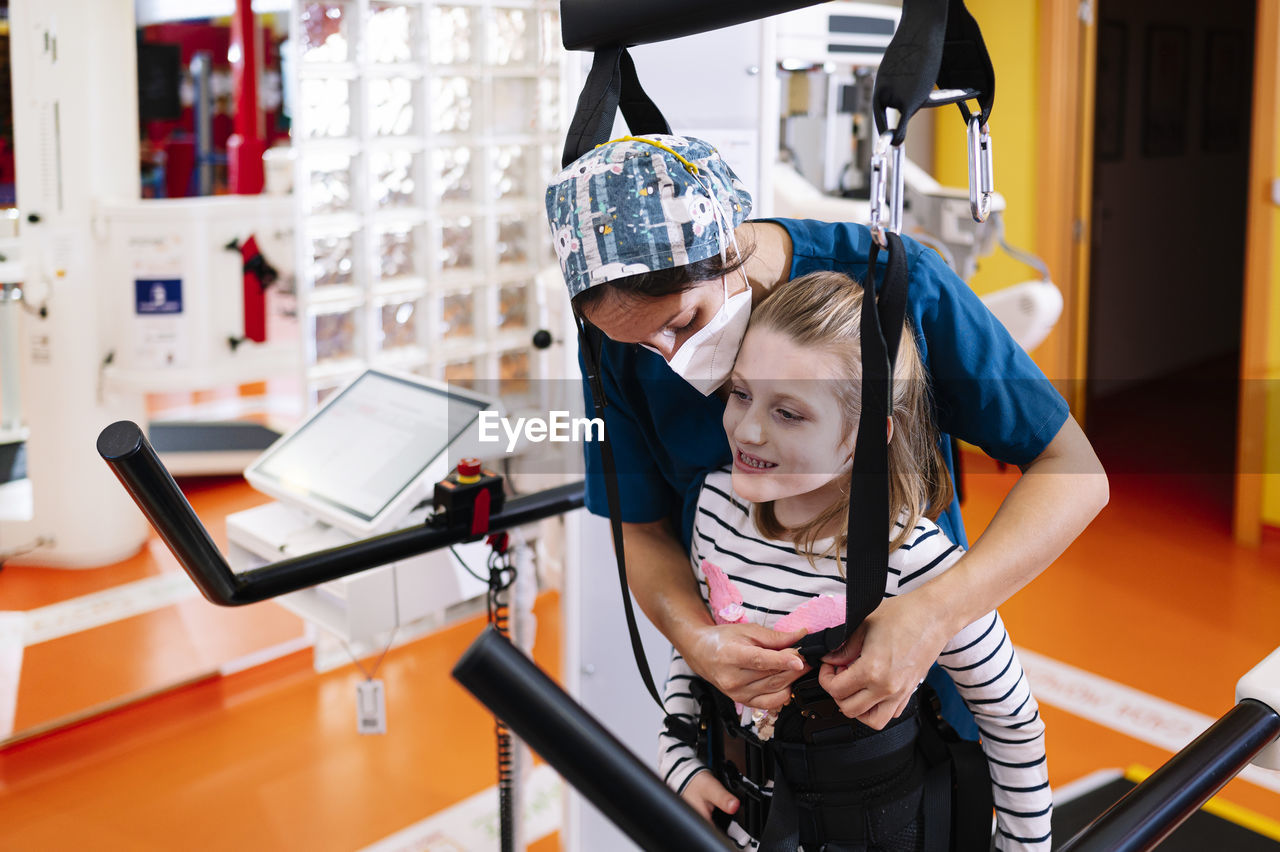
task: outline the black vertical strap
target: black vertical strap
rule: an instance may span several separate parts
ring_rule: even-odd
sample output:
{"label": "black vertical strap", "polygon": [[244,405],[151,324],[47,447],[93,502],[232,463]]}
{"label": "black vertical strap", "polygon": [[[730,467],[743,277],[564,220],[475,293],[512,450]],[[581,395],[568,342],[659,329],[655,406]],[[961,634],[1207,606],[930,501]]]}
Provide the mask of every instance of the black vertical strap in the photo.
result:
{"label": "black vertical strap", "polygon": [[[891,142],[898,146],[905,140],[907,124],[919,109],[932,105],[928,98],[935,84],[940,88],[968,90],[979,105],[981,123],[986,124],[991,114],[994,98],[994,70],[979,27],[962,0],[903,0],[901,19],[877,69],[873,97],[873,114],[878,134],[887,131],[887,109],[894,108],[901,114]],[[969,116],[968,109],[962,101],[959,106],[967,122]]]}
{"label": "black vertical strap", "polygon": [[578,316],[579,342],[592,396],[595,415],[604,425],[599,443],[616,561],[626,621],[634,657],[647,690],[665,714],[666,710],[652,677],[635,616],[626,573],[624,546],[617,472],[608,437],[609,432],[605,415],[605,393],[599,367],[604,334]]}
{"label": "black vertical strap", "polygon": [[877,133],[887,132],[886,111],[890,107],[899,111],[900,118],[892,140],[894,145],[903,144],[909,119],[926,103],[938,77],[943,57],[949,0],[903,0],[900,21],[876,71],[873,93],[873,112]]}
{"label": "black vertical strap", "polygon": [[[937,83],[940,88],[971,89],[979,93],[975,96],[980,108],[980,121],[983,126],[988,122],[993,105],[995,80],[993,66],[978,24],[966,7],[963,0],[950,0],[946,23],[946,33],[941,64],[937,76]],[[963,102],[959,106],[966,122],[970,116],[968,108]]]}
{"label": "black vertical strap", "polygon": [[578,100],[575,112],[570,124],[562,157],[562,167],[566,167],[583,155],[609,140],[619,107],[633,135],[661,133],[670,134],[669,124],[640,84],[633,60],[624,47],[615,45],[598,49],[594,55],[592,66]]}
{"label": "black vertical strap", "polygon": [[908,281],[905,249],[898,235],[889,231],[884,281],[876,300],[875,277],[879,247],[873,240],[864,287],[860,332],[862,368],[861,409],[851,479],[849,512],[846,545],[846,623],[825,631],[824,641],[829,651],[839,647],[882,601],[887,581],[890,520],[887,421],[891,408],[893,374],[906,312]]}

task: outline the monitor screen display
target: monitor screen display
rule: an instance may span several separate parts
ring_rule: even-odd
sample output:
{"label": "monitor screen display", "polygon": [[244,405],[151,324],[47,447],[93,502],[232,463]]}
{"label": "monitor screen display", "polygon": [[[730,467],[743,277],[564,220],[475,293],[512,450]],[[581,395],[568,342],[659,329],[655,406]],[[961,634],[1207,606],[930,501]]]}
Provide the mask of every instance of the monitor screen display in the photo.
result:
{"label": "monitor screen display", "polygon": [[289,493],[368,522],[392,504],[461,433],[474,423],[487,403],[388,374],[368,370],[294,432],[277,442],[249,470]]}

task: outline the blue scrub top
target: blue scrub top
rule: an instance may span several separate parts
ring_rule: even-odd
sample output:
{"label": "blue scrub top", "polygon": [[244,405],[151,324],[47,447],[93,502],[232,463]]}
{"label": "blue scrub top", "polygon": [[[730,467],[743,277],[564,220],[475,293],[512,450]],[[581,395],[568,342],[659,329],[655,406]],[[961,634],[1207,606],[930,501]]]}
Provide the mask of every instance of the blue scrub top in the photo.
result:
{"label": "blue scrub top", "polygon": [[[942,453],[954,478],[949,435],[972,443],[997,460],[1021,466],[1034,460],[1058,432],[1069,414],[1065,400],[966,284],[933,251],[904,236],[909,272],[908,316],[931,383]],[[638,346],[604,340],[600,368],[607,401],[604,415],[619,475],[621,514],[625,522],[644,523],[670,518],[689,549],[699,488],[706,473],[732,462],[722,422],[724,403],[715,395],[706,398],[670,370],[663,358]],[[871,237],[865,225],[778,219],[771,221],[787,229],[792,241],[792,278],[820,270],[840,271],[859,281],[865,280]],[[586,505],[594,514],[609,515],[598,443],[585,442]],[[953,542],[968,547],[957,499],[937,521]],[[583,380],[588,413],[594,412],[591,391]],[[883,256],[876,272],[883,275]]]}

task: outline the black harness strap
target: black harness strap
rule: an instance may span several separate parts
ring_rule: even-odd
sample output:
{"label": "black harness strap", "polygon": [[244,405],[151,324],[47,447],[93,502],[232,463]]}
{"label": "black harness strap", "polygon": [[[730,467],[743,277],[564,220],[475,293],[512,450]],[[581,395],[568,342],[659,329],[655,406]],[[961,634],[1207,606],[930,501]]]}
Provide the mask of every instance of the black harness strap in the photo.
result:
{"label": "black harness strap", "polygon": [[[986,126],[993,108],[995,79],[993,67],[978,24],[966,7],[963,0],[950,0],[942,62],[938,72],[937,83],[940,88],[970,91],[980,107],[980,123]],[[967,108],[961,102],[960,109],[966,121],[970,118]]]}
{"label": "black harness strap", "polygon": [[889,512],[887,419],[891,411],[893,373],[905,318],[908,292],[908,277],[905,248],[898,234],[887,232],[888,247],[883,284],[877,301],[875,281],[879,246],[872,240],[862,308],[860,338],[862,369],[861,407],[852,472],[846,549],[846,622],[823,632],[822,641],[826,651],[837,649],[883,599],[888,573]]}
{"label": "black harness strap", "polygon": [[[900,118],[892,139],[892,145],[900,145],[905,140],[908,121],[919,109],[973,98],[979,102],[981,124],[987,124],[994,102],[994,71],[978,25],[961,0],[904,0],[902,17],[877,71],[873,95],[873,113],[878,133],[888,131],[887,108],[899,110]],[[930,95],[935,84],[941,88],[959,90],[959,95],[932,101]],[[960,108],[967,122],[970,114],[961,102]]]}
{"label": "black harness strap", "polygon": [[[640,84],[633,60],[624,46],[612,45],[597,49],[566,138],[562,161],[565,167],[610,138],[614,121],[619,108],[632,134],[671,133],[669,124]],[[605,411],[606,401],[599,363],[604,335],[579,316],[579,343],[593,400],[595,415],[604,425],[600,449],[615,553],[627,626],[634,656],[645,687],[661,709],[663,704],[651,674],[639,632],[626,576],[623,535],[616,466],[609,441]]]}
{"label": "black harness strap", "polygon": [[591,69],[578,100],[575,112],[570,124],[562,157],[562,167],[566,167],[583,155],[610,139],[616,115],[620,108],[629,129],[636,135],[661,133],[671,134],[669,124],[640,84],[633,60],[625,47],[614,45],[600,48],[595,52]]}
{"label": "black harness strap", "polygon": [[653,680],[634,613],[625,566],[624,543],[616,467],[608,437],[609,431],[605,414],[605,395],[599,364],[603,334],[579,316],[579,342],[591,392],[595,415],[604,425],[599,442],[616,560],[626,621],[635,661],[648,691],[660,708],[665,709],[659,692]]}

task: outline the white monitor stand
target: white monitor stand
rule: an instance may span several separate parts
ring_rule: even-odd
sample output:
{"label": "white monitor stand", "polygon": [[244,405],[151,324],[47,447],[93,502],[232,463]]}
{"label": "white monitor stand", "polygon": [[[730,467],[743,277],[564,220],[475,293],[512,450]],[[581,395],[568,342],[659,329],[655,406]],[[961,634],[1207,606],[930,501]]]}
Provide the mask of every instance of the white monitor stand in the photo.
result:
{"label": "white monitor stand", "polygon": [[[461,457],[480,456],[478,421],[481,410],[502,410],[498,400],[413,376],[369,369],[266,450],[244,473],[248,482],[277,501],[227,517],[230,565],[238,572],[424,522],[435,483],[444,478]],[[277,599],[282,605],[350,643],[357,654],[394,628],[417,624],[425,631],[443,623],[446,609],[483,594],[487,586],[468,575],[449,550],[426,554]],[[483,568],[488,550],[480,543],[457,548],[472,568]],[[328,668],[317,655],[317,667]]]}

